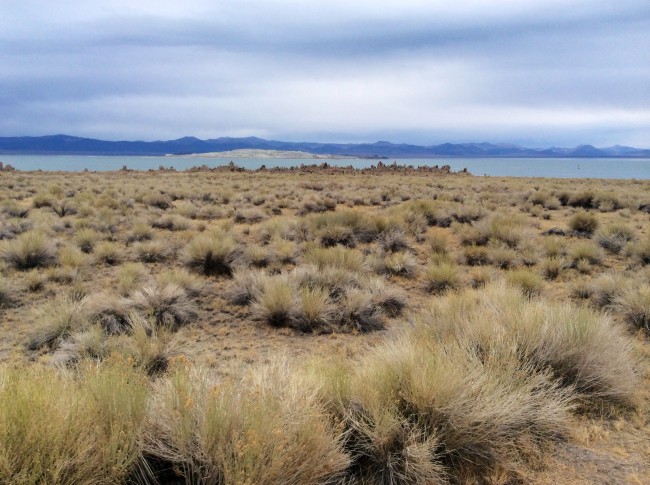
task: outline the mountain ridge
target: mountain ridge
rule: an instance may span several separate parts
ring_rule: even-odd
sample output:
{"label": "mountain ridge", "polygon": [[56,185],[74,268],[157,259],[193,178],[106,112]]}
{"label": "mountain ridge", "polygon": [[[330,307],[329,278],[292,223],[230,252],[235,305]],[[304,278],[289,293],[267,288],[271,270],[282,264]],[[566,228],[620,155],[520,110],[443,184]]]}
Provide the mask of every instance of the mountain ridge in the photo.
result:
{"label": "mountain ridge", "polygon": [[366,158],[430,158],[453,157],[520,158],[650,158],[650,150],[617,145],[601,148],[586,144],[570,148],[555,147],[543,148],[531,148],[510,144],[495,144],[487,142],[475,143],[445,143],[434,145],[418,145],[380,141],[372,143],[333,143],[311,142],[289,142],[252,137],[233,138],[223,137],[202,140],[192,136],[186,136],[173,140],[141,141],[110,141],[60,134],[56,135],[12,137],[0,137],[0,154],[51,155],[100,155],[145,156],[181,155],[248,149],[299,151],[320,155],[330,155]]}

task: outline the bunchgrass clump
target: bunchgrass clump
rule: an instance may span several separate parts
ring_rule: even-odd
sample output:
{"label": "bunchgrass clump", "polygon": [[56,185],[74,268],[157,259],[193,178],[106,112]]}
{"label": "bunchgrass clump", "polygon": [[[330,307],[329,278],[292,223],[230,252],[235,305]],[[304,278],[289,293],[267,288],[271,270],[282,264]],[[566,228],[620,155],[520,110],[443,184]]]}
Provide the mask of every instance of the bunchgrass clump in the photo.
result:
{"label": "bunchgrass clump", "polygon": [[424,276],[425,287],[427,291],[436,294],[441,294],[447,291],[459,288],[461,284],[461,280],[458,269],[453,263],[441,263],[439,264],[432,264],[427,267],[424,272]]}
{"label": "bunchgrass clump", "polygon": [[586,211],[576,212],[569,220],[569,228],[577,233],[583,234],[591,236],[598,227],[599,223],[595,215]]}
{"label": "bunchgrass clump", "polygon": [[0,370],[0,445],[2,460],[0,468],[0,482],[10,484],[57,484],[69,483],[106,485],[125,482],[135,467],[141,454],[140,439],[147,406],[148,387],[144,379],[128,365],[116,362],[109,365],[89,365],[82,368],[77,376],[50,369],[5,367]]}
{"label": "bunchgrass clump", "polygon": [[0,250],[3,260],[17,269],[23,271],[35,268],[52,266],[56,261],[56,251],[55,246],[52,242],[45,234],[35,231],[31,231],[22,234],[14,240],[6,241]]}
{"label": "bunchgrass clump", "polygon": [[538,296],[541,292],[544,286],[544,281],[538,274],[526,269],[519,269],[506,272],[505,277],[506,282],[511,286],[519,289],[528,297]]}
{"label": "bunchgrass clump", "polygon": [[231,275],[234,269],[234,266],[241,253],[239,245],[232,235],[225,233],[218,233],[213,235],[202,235],[198,236],[187,244],[181,254],[181,261],[189,268],[205,275]]}
{"label": "bunchgrass clump", "polygon": [[623,316],[627,322],[647,332],[650,332],[650,285],[645,284],[639,287],[630,287],[623,289],[617,293],[612,302],[615,311]]}

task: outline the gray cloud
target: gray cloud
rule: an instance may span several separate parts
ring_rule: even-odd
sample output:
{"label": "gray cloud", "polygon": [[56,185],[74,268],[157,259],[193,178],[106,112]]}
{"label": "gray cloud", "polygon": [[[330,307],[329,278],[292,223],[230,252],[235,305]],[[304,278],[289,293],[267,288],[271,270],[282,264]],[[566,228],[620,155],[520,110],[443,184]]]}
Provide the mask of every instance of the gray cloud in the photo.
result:
{"label": "gray cloud", "polygon": [[28,1],[0,3],[0,135],[66,133],[114,139],[172,138],[190,134],[202,137],[253,135],[296,140],[371,141],[378,139],[423,143],[486,140],[534,144],[621,143],[647,146],[650,141],[650,5],[645,1],[558,1],[510,0],[498,3],[474,0],[461,0],[448,7],[437,2],[347,2],[332,0],[323,6],[315,2],[268,1],[210,2],[140,1],[134,7],[121,0],[106,1],[99,7],[83,2],[51,2]]}

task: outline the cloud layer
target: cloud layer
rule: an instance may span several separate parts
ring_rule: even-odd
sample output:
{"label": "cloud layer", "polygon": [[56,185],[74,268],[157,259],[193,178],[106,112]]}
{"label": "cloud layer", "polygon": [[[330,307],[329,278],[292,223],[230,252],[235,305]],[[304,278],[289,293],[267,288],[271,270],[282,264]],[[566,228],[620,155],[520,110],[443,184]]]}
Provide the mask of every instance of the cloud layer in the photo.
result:
{"label": "cloud layer", "polygon": [[476,141],[511,142],[537,146],[585,143],[650,146],[650,4],[645,0],[568,0],[562,1],[508,0],[495,2],[473,0],[441,1],[291,1],[287,0],[139,1],[108,0],[103,2],[54,1],[0,2],[0,136],[64,133],[108,139],[160,139],[192,135],[204,138],[253,135],[286,140],[341,141],[373,141],[380,139],[427,144],[448,141]]}

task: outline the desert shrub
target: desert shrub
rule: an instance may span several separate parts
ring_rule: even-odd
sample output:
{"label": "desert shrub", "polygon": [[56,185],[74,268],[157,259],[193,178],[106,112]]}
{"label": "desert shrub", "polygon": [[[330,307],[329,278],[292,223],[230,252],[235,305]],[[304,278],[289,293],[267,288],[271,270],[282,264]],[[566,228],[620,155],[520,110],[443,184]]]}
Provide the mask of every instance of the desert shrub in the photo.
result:
{"label": "desert shrub", "polygon": [[462,205],[452,210],[451,213],[452,217],[459,223],[464,224],[479,220],[485,216],[485,212],[481,206],[477,205]]}
{"label": "desert shrub", "polygon": [[624,207],[619,198],[615,194],[611,193],[601,193],[596,196],[593,205],[597,207],[602,212],[611,212],[616,211]]}
{"label": "desert shrub", "polygon": [[235,212],[234,217],[234,222],[239,223],[246,223],[253,224],[261,222],[268,219],[268,215],[262,210],[258,208],[251,208],[249,209],[242,209]]}
{"label": "desert shrub", "polygon": [[626,321],[637,327],[650,333],[650,286],[646,284],[639,287],[630,287],[620,290],[616,295],[612,302],[616,312],[622,315]]}
{"label": "desert shrub", "polygon": [[153,263],[165,261],[173,255],[174,249],[169,242],[162,240],[155,240],[151,241],[144,241],[133,246],[138,260],[144,263]]}
{"label": "desert shrub", "polygon": [[310,213],[317,213],[331,211],[335,211],[337,203],[334,199],[328,197],[312,196],[308,196],[301,204],[297,214],[304,215]]}
{"label": "desert shrub", "polygon": [[563,238],[556,236],[545,237],[542,241],[542,245],[545,252],[546,256],[551,257],[558,257],[566,255],[566,242]]}
{"label": "desert shrub", "polygon": [[364,261],[363,255],[360,251],[336,246],[337,247],[327,248],[312,247],[307,249],[303,255],[304,262],[308,264],[313,264],[322,269],[330,267],[342,268],[351,271],[361,271],[363,267]]}
{"label": "desert shrub", "polygon": [[212,235],[200,235],[188,243],[183,250],[181,254],[181,261],[191,269],[206,275],[231,275],[235,264],[241,254],[239,245],[232,235],[226,233],[220,233]]}
{"label": "desert shrub", "polygon": [[299,248],[295,242],[281,239],[273,239],[269,246],[271,251],[275,256],[278,262],[284,264],[294,264],[298,256]]}
{"label": "desert shrub", "polygon": [[15,303],[16,299],[13,288],[9,285],[5,277],[0,274],[0,308],[6,308],[11,306]]}
{"label": "desert shrub", "polygon": [[598,265],[602,263],[604,256],[602,249],[591,241],[579,241],[571,246],[569,250],[569,258],[571,261],[573,267],[577,267],[581,263],[586,263],[590,265]]}
{"label": "desert shrub", "polygon": [[30,209],[12,201],[3,201],[1,212],[12,218],[26,218],[29,214]]}
{"label": "desert shrub", "polygon": [[379,240],[379,245],[384,251],[393,253],[405,251],[409,249],[409,244],[407,236],[402,229],[396,228],[392,228],[392,229],[381,234]]}
{"label": "desert shrub", "polygon": [[345,328],[362,332],[381,330],[385,327],[384,315],[381,307],[377,305],[370,293],[361,289],[355,288],[347,288],[337,302],[337,316],[340,322]]}
{"label": "desert shrub", "polygon": [[344,225],[336,224],[333,224],[322,227],[315,231],[315,236],[320,240],[320,244],[324,247],[332,247],[338,245],[340,245],[352,248],[356,246],[353,229]]}
{"label": "desert shrub", "polygon": [[417,220],[418,216],[424,219],[429,226],[448,227],[452,224],[453,219],[447,206],[443,203],[439,201],[433,200],[418,199],[409,201],[399,205],[395,210],[402,215],[405,219],[409,219],[413,221]]}
{"label": "desert shrub", "polygon": [[171,283],[166,284],[152,285],[148,285],[133,294],[131,298],[134,308],[140,311],[148,317],[151,322],[158,326],[163,326],[172,330],[175,330],[188,324],[198,316],[196,305],[189,299],[185,290],[179,286]]}
{"label": "desert shrub", "polygon": [[548,280],[555,280],[562,272],[565,268],[566,263],[564,259],[560,257],[556,256],[548,256],[541,260],[540,265],[540,270],[543,276]]}
{"label": "desert shrub", "polygon": [[13,220],[8,222],[3,223],[0,227],[0,240],[8,240],[15,239],[19,235],[31,230],[33,227],[33,223],[28,220],[21,220],[19,221]]}
{"label": "desert shrub", "polygon": [[321,288],[309,289],[311,288],[301,288],[298,292],[296,304],[294,312],[292,316],[290,326],[304,332],[307,332],[328,330],[334,314],[335,308],[326,290]]}
{"label": "desert shrub", "polygon": [[262,292],[265,287],[266,281],[268,277],[264,271],[260,270],[238,269],[233,274],[232,280],[229,287],[226,292],[225,296],[227,300],[236,305],[247,305],[253,302],[256,296]]}
{"label": "desert shrub", "polygon": [[569,220],[569,228],[575,232],[590,235],[597,229],[599,224],[598,220],[594,214],[585,211],[576,212]]}
{"label": "desert shrub", "polygon": [[45,286],[47,280],[47,276],[37,269],[29,270],[25,275],[25,284],[28,291],[33,292],[41,291]]}
{"label": "desert shrub", "polygon": [[127,296],[143,282],[149,274],[148,270],[140,263],[127,263],[120,266],[117,275],[117,289],[119,294],[123,296]]}
{"label": "desert shrub", "polygon": [[246,261],[251,265],[257,267],[265,267],[269,265],[272,261],[274,257],[270,248],[262,246],[256,244],[252,244],[245,247],[243,254]]}
{"label": "desert shrub", "polygon": [[66,338],[72,333],[84,329],[88,322],[85,310],[85,302],[68,299],[58,299],[38,309],[35,319],[35,330],[28,342],[26,347],[30,350],[36,350],[46,346],[51,348],[55,348]]}
{"label": "desert shrub", "polygon": [[30,231],[20,235],[17,239],[5,242],[0,250],[3,260],[17,269],[22,271],[34,268],[45,267],[55,264],[56,258],[55,245],[42,233],[34,231]]}
{"label": "desert shrub", "polygon": [[437,230],[432,232],[428,239],[428,243],[429,247],[433,253],[438,254],[445,254],[448,252],[449,244],[449,239],[446,233],[441,230]]}
{"label": "desert shrub", "polygon": [[[586,209],[596,208],[595,195],[592,191],[587,190],[577,193],[571,194],[563,205],[567,205],[571,207],[578,207]],[[563,199],[561,196],[560,198],[561,202]]]}
{"label": "desert shrub", "polygon": [[123,257],[123,252],[119,246],[115,243],[110,241],[103,241],[95,246],[94,253],[96,260],[102,263],[109,265],[114,265],[118,264],[122,261]]}
{"label": "desert shrub", "polygon": [[610,308],[613,304],[617,296],[622,292],[631,287],[632,283],[629,278],[619,273],[607,273],[600,276],[590,284],[589,298],[596,307],[601,308]]}
{"label": "desert shrub", "polygon": [[30,368],[3,368],[0,372],[0,446],[3,465],[0,469],[0,483],[30,484],[79,483],[104,485],[125,482],[140,456],[139,437],[144,421],[148,388],[143,378],[126,365],[114,363],[101,366],[89,365],[80,370],[80,378],[50,369]]}
{"label": "desert shrub", "polygon": [[75,233],[75,242],[77,246],[82,252],[87,253],[91,253],[95,245],[100,238],[100,236],[95,230],[88,228],[84,228],[79,230]]}
{"label": "desert shrub", "polygon": [[107,335],[114,335],[127,334],[131,332],[131,314],[135,312],[135,308],[131,300],[111,294],[103,293],[97,293],[88,297],[85,301],[84,312],[89,321],[99,325]]}
{"label": "desert shrub", "polygon": [[201,277],[189,272],[183,268],[179,268],[172,270],[168,270],[161,273],[156,277],[156,281],[159,285],[164,286],[168,284],[176,285],[180,287],[191,297],[195,297],[201,294],[205,286],[205,282]]}
{"label": "desert shrub", "polygon": [[33,208],[51,207],[53,202],[53,198],[50,194],[42,192],[38,192],[40,193],[35,194],[32,199]]}
{"label": "desert shrub", "polygon": [[74,204],[68,200],[63,199],[58,201],[52,202],[51,207],[54,213],[61,218],[65,217],[65,216],[77,214],[78,210]]}
{"label": "desert shrub", "polygon": [[381,274],[396,275],[412,278],[416,276],[420,266],[415,256],[408,252],[397,252],[385,254],[381,253],[371,258],[369,262],[374,271]]}
{"label": "desert shrub", "polygon": [[491,244],[488,249],[488,257],[493,265],[501,269],[509,269],[517,265],[519,257],[516,250],[513,249],[502,243],[498,243],[494,244]]}
{"label": "desert shrub", "polygon": [[544,283],[542,278],[538,274],[526,269],[522,269],[518,270],[513,270],[505,273],[505,277],[507,284],[521,290],[525,296],[531,297],[539,295],[543,289]]}
{"label": "desert shrub", "polygon": [[169,379],[159,383],[157,397],[152,402],[151,420],[144,442],[144,453],[150,463],[148,467],[158,482],[181,479],[190,483],[199,480],[209,480],[213,483],[253,483],[264,485],[283,483],[334,483],[343,478],[350,460],[342,451],[342,439],[336,427],[329,421],[315,392],[279,363],[273,367],[252,370],[245,377],[244,383],[227,381],[216,387],[214,382],[205,371],[179,368],[173,371]]}
{"label": "desert shrub", "polygon": [[175,215],[166,215],[151,222],[151,227],[158,229],[162,229],[172,231],[184,231],[190,229],[192,226],[191,221],[181,216]]}
{"label": "desert shrub", "polygon": [[644,266],[650,264],[650,234],[644,238],[634,243],[629,244],[626,248],[625,253],[630,258],[636,263]]}
{"label": "desert shrub", "polygon": [[291,326],[296,309],[296,303],[297,289],[291,280],[285,276],[265,280],[264,285],[260,294],[256,296],[251,309],[254,316],[274,327]]}
{"label": "desert shrub", "polygon": [[488,268],[480,267],[473,267],[469,272],[469,282],[471,287],[475,289],[484,287],[492,278],[492,273]]}
{"label": "desert shrub", "polygon": [[481,246],[471,245],[473,246],[468,246],[463,249],[463,256],[465,263],[469,266],[476,266],[489,264],[490,260],[489,255],[487,248]]}
{"label": "desert shrub", "polygon": [[389,317],[394,318],[400,316],[407,305],[407,300],[405,292],[398,287],[387,285],[383,279],[377,278],[373,278],[363,281],[362,285],[364,289],[370,293],[371,299],[375,305],[379,306],[383,312]]}
{"label": "desert shrub", "polygon": [[480,350],[482,355],[488,355],[496,346],[508,352],[517,349],[518,359],[524,364],[540,370],[549,369],[562,385],[574,390],[582,398],[582,407],[593,409],[604,403],[627,406],[636,403],[636,392],[639,380],[639,370],[631,339],[605,315],[587,308],[549,301],[534,301],[498,285],[492,285],[479,292],[446,297],[443,301],[433,302],[432,310],[423,317],[430,332],[436,333],[439,340],[446,342],[453,338]]}
{"label": "desert shrub", "polygon": [[607,226],[604,230],[598,232],[596,236],[597,243],[608,252],[612,254],[619,254],[628,242],[633,239],[634,235],[632,229],[624,225],[616,224]]}
{"label": "desert shrub", "polygon": [[440,294],[452,289],[456,289],[460,287],[461,283],[461,279],[457,267],[450,263],[428,265],[424,272],[424,281],[426,290],[432,293]]}
{"label": "desert shrub", "polygon": [[409,330],[377,347],[352,370],[333,365],[319,373],[325,401],[339,418],[346,430],[344,448],[352,457],[350,472],[356,481],[375,483],[444,483],[450,473],[454,476],[463,476],[500,467],[512,472],[521,457],[517,442],[533,442],[556,438],[566,432],[568,425],[569,397],[547,375],[531,372],[529,367],[520,368],[493,352],[480,356],[463,343],[444,345],[417,328],[426,323],[416,323],[416,330]]}
{"label": "desert shrub", "polygon": [[172,201],[170,197],[166,195],[158,193],[152,193],[142,198],[144,204],[148,206],[155,207],[162,210],[167,210],[173,206]]}
{"label": "desert shrub", "polygon": [[147,224],[142,222],[134,224],[133,228],[127,236],[126,241],[129,245],[134,242],[139,242],[152,240],[154,236],[154,232],[151,227]]}

